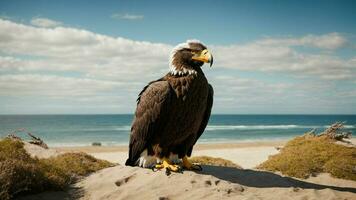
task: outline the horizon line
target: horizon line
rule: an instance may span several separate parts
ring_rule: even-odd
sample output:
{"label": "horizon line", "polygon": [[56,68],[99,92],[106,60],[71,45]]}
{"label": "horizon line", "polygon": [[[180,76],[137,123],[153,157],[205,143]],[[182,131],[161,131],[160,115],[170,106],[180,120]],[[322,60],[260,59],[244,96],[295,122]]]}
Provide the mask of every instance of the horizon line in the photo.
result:
{"label": "horizon line", "polygon": [[[356,115],[356,113],[352,114],[348,113],[332,113],[328,114],[322,113],[215,113],[210,115]],[[47,113],[49,114],[42,113],[32,114],[34,113],[26,114],[1,114],[0,112],[0,116],[19,115],[134,115],[134,113]]]}

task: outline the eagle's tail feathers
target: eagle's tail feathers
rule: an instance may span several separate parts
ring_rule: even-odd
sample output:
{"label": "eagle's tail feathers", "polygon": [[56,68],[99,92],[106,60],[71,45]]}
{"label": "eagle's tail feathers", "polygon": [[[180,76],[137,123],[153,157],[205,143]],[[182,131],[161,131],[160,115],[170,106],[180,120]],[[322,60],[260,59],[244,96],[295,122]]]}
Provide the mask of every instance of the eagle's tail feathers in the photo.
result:
{"label": "eagle's tail feathers", "polygon": [[136,162],[129,158],[128,158],[125,163],[126,166],[135,166]]}

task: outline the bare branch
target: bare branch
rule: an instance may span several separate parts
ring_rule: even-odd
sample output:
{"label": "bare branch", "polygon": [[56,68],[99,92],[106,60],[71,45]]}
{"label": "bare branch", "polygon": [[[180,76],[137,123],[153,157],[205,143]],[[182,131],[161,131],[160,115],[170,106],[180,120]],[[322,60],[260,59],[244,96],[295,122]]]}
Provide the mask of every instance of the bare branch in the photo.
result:
{"label": "bare branch", "polygon": [[40,146],[43,148],[48,149],[48,145],[46,143],[45,144],[41,138],[35,136],[24,128],[20,128],[10,132],[7,136],[7,138],[23,141],[23,139],[15,134],[21,132],[27,133],[30,136],[32,140],[28,141],[29,143]]}
{"label": "bare branch", "polygon": [[323,136],[325,136],[331,139],[338,140],[340,141],[344,139],[348,139],[351,138],[352,134],[350,131],[346,132],[343,132],[345,122],[337,122],[333,124],[323,132],[318,135],[318,137]]}

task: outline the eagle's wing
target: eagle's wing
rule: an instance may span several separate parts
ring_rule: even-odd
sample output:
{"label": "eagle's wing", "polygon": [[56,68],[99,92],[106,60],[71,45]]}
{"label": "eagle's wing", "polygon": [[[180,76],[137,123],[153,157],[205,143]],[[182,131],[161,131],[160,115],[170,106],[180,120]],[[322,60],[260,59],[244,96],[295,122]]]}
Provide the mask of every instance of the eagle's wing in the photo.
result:
{"label": "eagle's wing", "polygon": [[134,166],[140,155],[147,147],[155,133],[160,131],[158,129],[163,126],[168,119],[164,118],[165,114],[169,111],[169,107],[171,100],[172,91],[171,87],[168,82],[161,79],[150,83],[141,91],[137,100],[137,106],[134,119],[132,124],[131,131],[129,147],[129,157],[126,162],[126,165]]}
{"label": "eagle's wing", "polygon": [[197,136],[194,143],[193,144],[189,149],[187,153],[188,156],[192,156],[191,155],[193,148],[193,147],[199,138],[203,133],[208,123],[211,113],[211,111],[213,103],[213,97],[214,93],[213,88],[209,83],[209,90],[208,94],[207,105],[204,116],[199,129],[197,133]]}

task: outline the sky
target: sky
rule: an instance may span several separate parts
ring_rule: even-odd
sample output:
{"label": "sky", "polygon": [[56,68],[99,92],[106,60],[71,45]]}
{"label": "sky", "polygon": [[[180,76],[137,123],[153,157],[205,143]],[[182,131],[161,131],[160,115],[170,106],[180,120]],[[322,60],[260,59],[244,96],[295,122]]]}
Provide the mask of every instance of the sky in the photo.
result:
{"label": "sky", "polygon": [[137,95],[148,82],[160,78],[169,71],[168,59],[171,49],[176,45],[189,39],[198,39],[208,47],[214,56],[214,64],[212,68],[203,65],[203,70],[214,89],[214,99],[213,114],[356,114],[356,1],[316,1],[215,1],[209,0],[199,1],[56,1],[0,0],[0,114],[117,114],[134,113]]}

